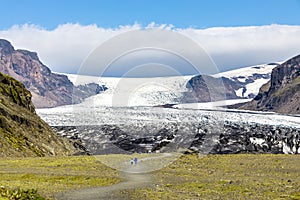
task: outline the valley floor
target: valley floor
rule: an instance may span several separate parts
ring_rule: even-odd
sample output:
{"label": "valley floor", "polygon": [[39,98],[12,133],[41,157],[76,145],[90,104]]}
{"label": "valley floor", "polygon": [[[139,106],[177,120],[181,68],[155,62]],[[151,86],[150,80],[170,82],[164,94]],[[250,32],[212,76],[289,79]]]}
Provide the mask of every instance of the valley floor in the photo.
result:
{"label": "valley floor", "polygon": [[233,154],[229,155],[209,155],[200,159],[197,155],[191,155],[182,157],[167,167],[153,174],[157,181],[157,184],[151,188],[123,191],[123,194],[131,194],[131,199],[208,199],[300,199],[300,155],[294,155],[249,154]]}
{"label": "valley floor", "polygon": [[[300,199],[300,155],[245,154],[237,154],[233,155],[211,155],[200,157],[197,155],[186,155],[179,158],[165,168],[153,172],[143,173],[121,173],[101,163],[106,163],[107,156],[100,157],[86,156],[54,158],[12,158],[0,160],[0,186],[10,188],[33,188],[37,189],[39,193],[49,199],[57,198],[60,199],[63,195],[70,194],[74,188],[77,194],[84,194],[70,199],[96,199],[96,196],[108,199]],[[123,155],[113,155],[115,158],[119,156],[123,160]],[[143,156],[145,160],[151,160]]]}
{"label": "valley floor", "polygon": [[[100,162],[92,156],[78,156],[74,157],[54,157],[32,158],[2,158],[0,161],[0,188],[5,188],[14,189],[18,188],[27,189],[37,189],[39,194],[46,197],[48,199],[54,199],[55,195],[63,191],[89,187],[97,187],[106,186],[118,183],[121,180],[117,171],[110,168]],[[1,192],[0,194],[0,200],[1,198]]]}

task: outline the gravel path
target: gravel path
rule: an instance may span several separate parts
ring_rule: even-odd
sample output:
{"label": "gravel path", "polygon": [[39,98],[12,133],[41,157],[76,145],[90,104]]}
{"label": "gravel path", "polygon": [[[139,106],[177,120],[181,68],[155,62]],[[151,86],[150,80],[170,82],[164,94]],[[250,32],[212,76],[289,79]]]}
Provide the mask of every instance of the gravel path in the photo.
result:
{"label": "gravel path", "polygon": [[127,173],[123,173],[123,175],[125,179],[124,181],[117,184],[111,186],[92,188],[84,189],[73,191],[68,192],[58,196],[56,198],[60,200],[112,200],[129,199],[125,197],[121,197],[120,192],[120,191],[128,189],[132,189],[142,187],[148,187],[154,184],[154,180],[152,178],[150,174],[139,174]]}
{"label": "gravel path", "polygon": [[144,158],[139,160],[138,164],[134,166],[130,166],[126,171],[122,173],[123,181],[117,184],[109,186],[83,189],[76,190],[61,194],[60,194],[55,197],[59,200],[115,200],[128,199],[131,197],[126,197],[123,195],[121,195],[121,191],[129,189],[134,189],[138,188],[151,187],[155,185],[155,180],[152,176],[151,172],[144,173],[149,170],[144,168],[148,166],[148,164],[153,162],[153,161],[157,162],[159,160],[164,160],[173,156],[172,154],[163,154],[159,155],[155,155],[151,157]]}

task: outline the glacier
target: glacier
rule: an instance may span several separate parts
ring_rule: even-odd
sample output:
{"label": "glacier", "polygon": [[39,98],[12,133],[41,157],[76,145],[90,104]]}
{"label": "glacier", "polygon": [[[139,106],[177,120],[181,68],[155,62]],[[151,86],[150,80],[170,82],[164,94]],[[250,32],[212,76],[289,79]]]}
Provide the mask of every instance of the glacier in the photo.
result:
{"label": "glacier", "polygon": [[122,153],[127,153],[172,152],[176,152],[182,149],[188,149],[206,154],[210,152],[220,153],[256,152],[279,153],[300,153],[300,116],[281,115],[273,113],[233,110],[215,107],[210,109],[171,108],[151,107],[95,107],[91,105],[90,107],[84,107],[80,105],[75,105],[46,109],[38,109],[37,112],[45,121],[55,128],[58,134],[73,139],[78,139],[82,140],[85,147],[93,154]]}
{"label": "glacier", "polygon": [[[66,74],[75,85],[82,85],[90,83],[97,83],[101,85],[105,85],[108,89],[100,94],[87,98],[83,103],[46,109],[37,109],[38,115],[55,129],[58,134],[68,138],[82,140],[88,149],[94,154],[137,152],[141,153],[159,151],[176,151],[180,149],[188,149],[198,152],[207,152],[222,153],[255,152],[280,153],[300,153],[300,116],[294,115],[282,115],[270,112],[264,112],[227,109],[225,106],[248,101],[252,98],[237,99],[202,103],[183,103],[179,101],[183,93],[187,91],[186,84],[193,76],[162,77],[150,78],[132,78],[98,77]],[[246,92],[236,90],[237,96],[252,94],[257,94],[260,86],[268,81],[272,70],[278,64],[267,64],[265,65],[257,65],[221,73],[213,75],[217,77],[223,76],[239,82],[246,82]],[[170,104],[169,109],[161,106],[166,104]]]}

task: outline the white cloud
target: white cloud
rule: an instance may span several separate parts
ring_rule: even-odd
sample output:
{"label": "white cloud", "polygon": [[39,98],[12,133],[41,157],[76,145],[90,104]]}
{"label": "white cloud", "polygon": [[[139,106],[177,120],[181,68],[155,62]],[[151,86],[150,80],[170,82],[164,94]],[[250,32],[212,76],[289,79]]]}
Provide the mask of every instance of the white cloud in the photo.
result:
{"label": "white cloud", "polygon": [[[157,28],[167,30],[175,30],[191,38],[207,50],[221,71],[238,67],[269,62],[281,61],[300,53],[300,26],[276,25],[237,27],[220,27],[204,29],[195,29],[193,28],[179,29],[174,28],[173,25],[158,25],[153,22],[145,28]],[[133,30],[138,30],[143,28],[138,24],[123,26],[114,29],[97,27],[97,25],[63,24],[52,30],[47,30],[39,26],[26,24],[21,26],[14,26],[7,30],[0,31],[0,38],[9,40],[16,48],[20,48],[38,52],[40,59],[54,71],[61,72],[69,72],[76,73],[80,65],[93,49],[106,40],[118,34]]]}
{"label": "white cloud", "polygon": [[202,30],[190,29],[180,30],[201,43],[214,59],[220,68],[225,67],[225,68],[253,64],[277,61],[281,61],[300,53],[300,26],[276,25],[270,25],[266,26],[233,27],[210,28]]}

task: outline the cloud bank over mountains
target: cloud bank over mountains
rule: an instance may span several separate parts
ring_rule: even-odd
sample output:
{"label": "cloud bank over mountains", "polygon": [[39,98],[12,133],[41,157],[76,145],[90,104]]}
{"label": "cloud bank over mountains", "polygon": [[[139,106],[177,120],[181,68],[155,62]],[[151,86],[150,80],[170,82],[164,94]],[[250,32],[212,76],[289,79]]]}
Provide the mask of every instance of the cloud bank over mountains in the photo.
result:
{"label": "cloud bank over mountains", "polygon": [[152,23],[146,27],[136,24],[124,26],[120,26],[117,28],[102,28],[95,25],[63,24],[52,30],[47,30],[36,25],[26,24],[21,26],[17,25],[5,30],[0,30],[0,38],[7,39],[18,49],[26,49],[38,52],[40,59],[54,71],[58,72],[77,73],[80,66],[90,53],[102,43],[119,34],[134,30],[138,30],[150,28],[156,28],[176,31],[190,38],[196,42],[206,50],[216,64],[220,71],[224,71],[240,67],[245,66],[278,61],[282,61],[300,53],[300,26],[280,25],[275,24],[262,26],[228,27],[219,27],[203,29],[189,28],[182,29],[176,28],[171,25],[159,25]]}

